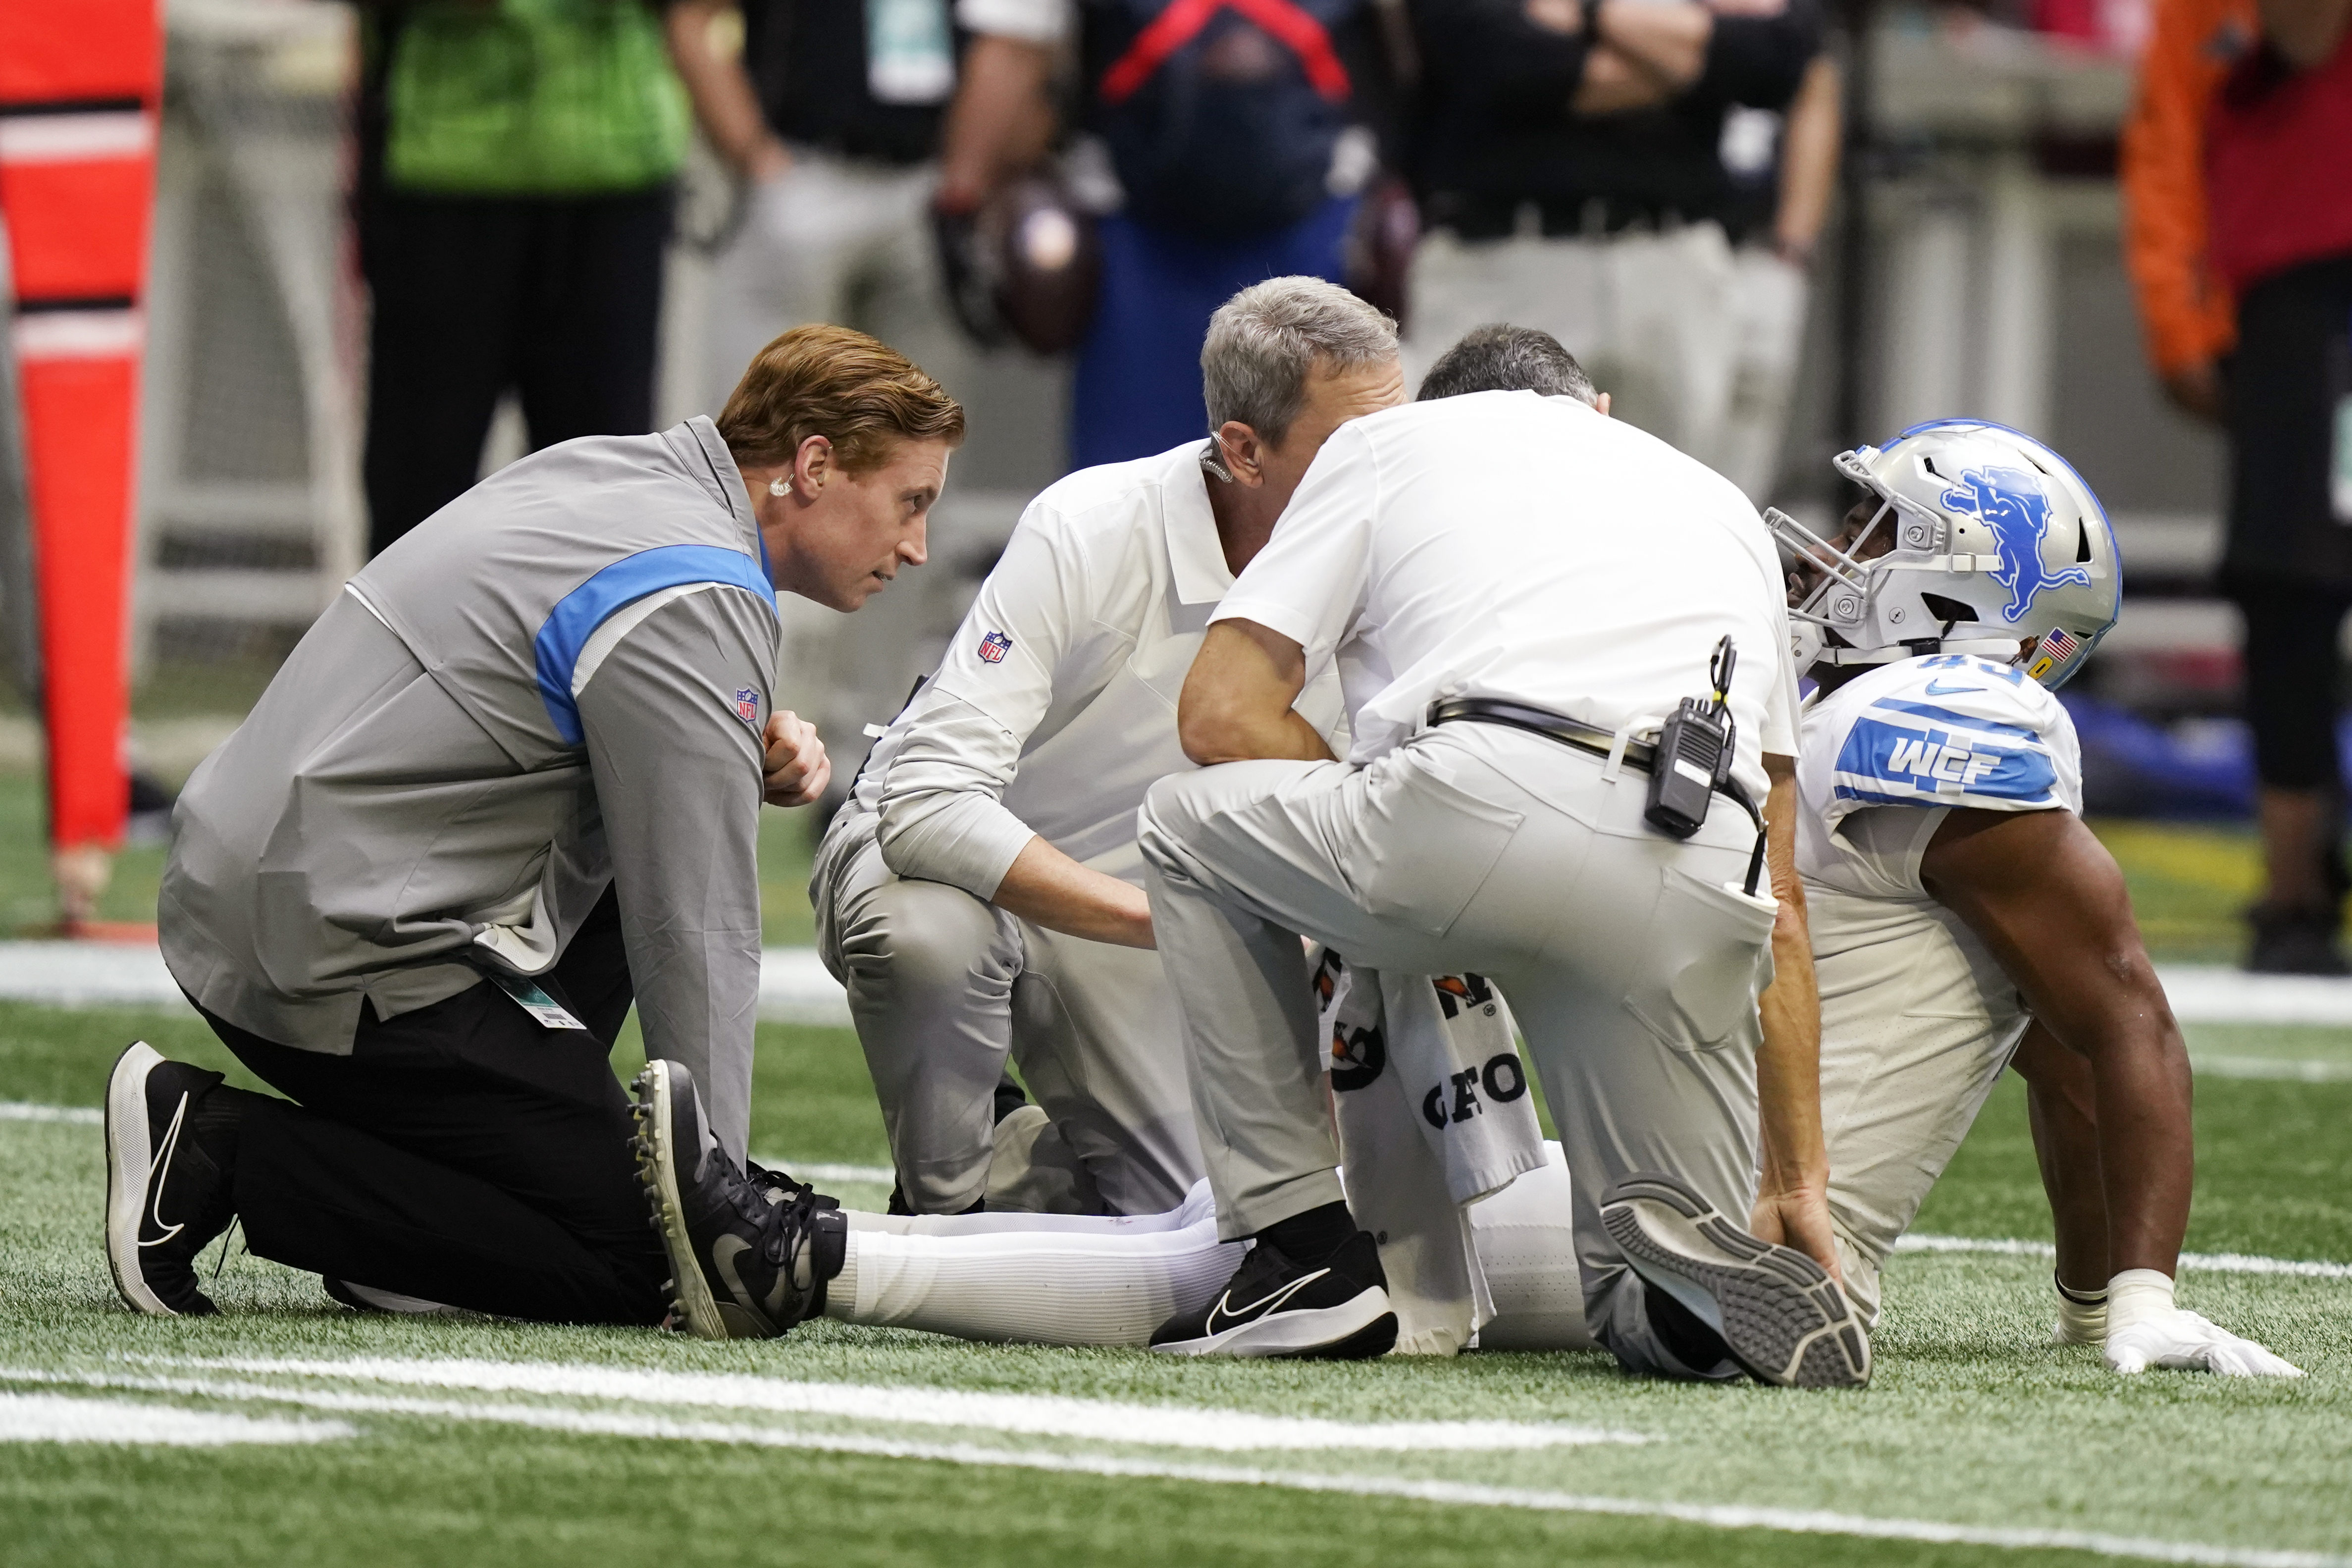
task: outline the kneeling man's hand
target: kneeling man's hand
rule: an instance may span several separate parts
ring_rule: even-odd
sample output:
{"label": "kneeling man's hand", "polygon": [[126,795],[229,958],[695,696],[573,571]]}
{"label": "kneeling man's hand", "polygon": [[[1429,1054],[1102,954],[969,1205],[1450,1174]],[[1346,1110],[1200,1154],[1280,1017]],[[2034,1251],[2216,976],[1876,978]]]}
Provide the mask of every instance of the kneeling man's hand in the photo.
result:
{"label": "kneeling man's hand", "polygon": [[772,712],[764,731],[763,796],[768,805],[790,808],[809,804],[822,796],[831,778],[832,767],[815,727],[789,711]]}

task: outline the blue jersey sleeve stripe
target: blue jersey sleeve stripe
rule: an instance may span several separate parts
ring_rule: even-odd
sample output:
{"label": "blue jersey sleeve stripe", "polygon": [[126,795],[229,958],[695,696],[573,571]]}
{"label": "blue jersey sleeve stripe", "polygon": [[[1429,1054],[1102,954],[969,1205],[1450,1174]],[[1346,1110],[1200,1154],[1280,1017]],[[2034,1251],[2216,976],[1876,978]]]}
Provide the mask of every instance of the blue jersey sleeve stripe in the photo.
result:
{"label": "blue jersey sleeve stripe", "polygon": [[1950,709],[1889,697],[1877,700],[1872,704],[1874,708],[1901,712],[2038,744],[2042,743],[2042,737],[2032,730],[1992,720],[1979,718]]}
{"label": "blue jersey sleeve stripe", "polygon": [[585,645],[607,618],[632,602],[667,588],[705,583],[741,587],[773,607],[775,590],[757,562],[741,552],[711,545],[683,544],[650,549],[612,563],[581,584],[553,607],[533,641],[537,683],[554,729],[566,744],[580,745],[584,736],[572,691],[573,673]]}

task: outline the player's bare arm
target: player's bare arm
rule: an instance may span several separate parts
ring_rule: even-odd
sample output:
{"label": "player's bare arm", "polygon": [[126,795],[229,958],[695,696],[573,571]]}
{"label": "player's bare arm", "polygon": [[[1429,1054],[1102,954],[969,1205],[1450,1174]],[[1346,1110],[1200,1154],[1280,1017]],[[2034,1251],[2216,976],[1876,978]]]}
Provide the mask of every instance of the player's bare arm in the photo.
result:
{"label": "player's bare arm", "polygon": [[2174,1273],[2188,1217],[2192,1174],[2191,1077],[2184,1043],[2140,936],[2114,858],[2079,819],[2066,811],[2016,813],[1956,809],[1937,830],[1920,865],[1923,884],[1981,938],[2017,984],[2049,1037],[2086,1060],[2092,1072],[2110,1271],[2141,1268]]}
{"label": "player's bare arm", "polygon": [[1758,1059],[1760,1136],[1760,1180],[1748,1229],[1759,1237],[1803,1250],[1841,1278],[1828,1203],[1829,1162],[1822,1128],[1820,1086],[1821,1019],[1802,880],[1796,865],[1795,824],[1799,808],[1794,759],[1767,752],[1764,762],[1771,785],[1766,806],[1768,866],[1778,907],[1771,940],[1775,979],[1759,998],[1764,1040]]}
{"label": "player's bare arm", "polygon": [[2103,1337],[2106,1283],[2114,1272],[2109,1260],[2106,1205],[2100,1168],[2095,1107],[2096,1084],[2088,1059],[2063,1046],[2038,1018],[2030,1025],[2011,1062],[2028,1087],[2029,1122],[2043,1185],[2052,1209],[2056,1249],[2054,1279],[2061,1294],[2059,1336],[2064,1343],[2096,1343]]}
{"label": "player's bare arm", "polygon": [[1319,733],[1292,708],[1307,681],[1304,651],[1299,644],[1255,622],[1240,619],[1216,622],[1210,628],[1184,684],[1179,708],[1179,734],[1187,757],[1202,766],[1232,761],[1271,759],[1310,761],[1332,760],[1332,753]]}

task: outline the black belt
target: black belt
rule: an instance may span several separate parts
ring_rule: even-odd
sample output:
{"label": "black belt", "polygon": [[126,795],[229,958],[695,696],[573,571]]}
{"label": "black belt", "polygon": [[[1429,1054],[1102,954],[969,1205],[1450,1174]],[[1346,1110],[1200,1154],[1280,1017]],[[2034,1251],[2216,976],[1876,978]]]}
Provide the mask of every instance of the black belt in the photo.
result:
{"label": "black belt", "polygon": [[[1454,721],[1475,721],[1523,730],[1606,759],[1617,751],[1616,732],[1545,710],[1504,700],[1476,698],[1456,698],[1432,702],[1425,721],[1432,726]],[[1623,750],[1622,763],[1646,773],[1653,767],[1654,749],[1651,742],[1628,739]]]}
{"label": "black belt", "polygon": [[[1512,728],[1533,733],[1604,759],[1617,753],[1618,733],[1570,717],[1524,704],[1485,698],[1453,698],[1432,702],[1424,718],[1430,727],[1454,721],[1471,721]],[[1727,778],[1716,790],[1744,808],[1758,830],[1747,885],[1752,894],[1762,868],[1766,844],[1764,821],[1757,805],[1738,782]],[[1622,762],[1647,773],[1654,767],[1655,747],[1651,742],[1629,739],[1624,742]]]}

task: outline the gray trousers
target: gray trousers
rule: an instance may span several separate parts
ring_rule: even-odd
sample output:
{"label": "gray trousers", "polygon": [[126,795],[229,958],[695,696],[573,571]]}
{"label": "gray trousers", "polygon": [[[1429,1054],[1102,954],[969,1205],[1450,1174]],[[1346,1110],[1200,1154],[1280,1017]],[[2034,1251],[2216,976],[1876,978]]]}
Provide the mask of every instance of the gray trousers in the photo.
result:
{"label": "gray trousers", "polygon": [[1426,731],[1367,767],[1283,762],[1237,763],[1162,779],[1147,797],[1141,835],[1160,951],[1181,1013],[1197,1124],[1224,1237],[1239,1237],[1342,1195],[1301,934],[1327,943],[1352,962],[1406,973],[1481,973],[1501,985],[1524,1031],[1568,1154],[1576,1253],[1593,1336],[1637,1371],[1678,1371],[1653,1339],[1640,1285],[1601,1226],[1600,1201],[1620,1177],[1645,1169],[1675,1173],[1743,1226],[1756,1193],[1758,993],[1769,980],[1773,902],[1739,892],[1755,835],[1746,814],[1718,799],[1697,837],[1677,844],[1642,822],[1646,775],[1628,769],[1611,780],[1601,760],[1520,731],[1463,722]]}
{"label": "gray trousers", "polygon": [[[884,864],[870,829],[821,858],[814,882],[821,956],[843,984],[880,1103],[902,1193],[916,1214],[956,1214],[985,1195],[992,1209],[1127,1215],[1172,1210],[1202,1173],[1172,1000],[1154,953],[1069,937],[1032,924],[948,884],[899,878]],[[1045,1119],[995,1128],[992,1098],[1009,1053]]]}

